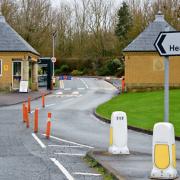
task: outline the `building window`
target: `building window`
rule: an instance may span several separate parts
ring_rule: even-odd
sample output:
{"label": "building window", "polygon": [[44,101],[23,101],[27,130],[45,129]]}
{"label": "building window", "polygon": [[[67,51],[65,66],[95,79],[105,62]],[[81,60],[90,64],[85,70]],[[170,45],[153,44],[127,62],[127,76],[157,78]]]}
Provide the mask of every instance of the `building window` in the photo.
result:
{"label": "building window", "polygon": [[2,60],[0,58],[0,76],[2,76]]}

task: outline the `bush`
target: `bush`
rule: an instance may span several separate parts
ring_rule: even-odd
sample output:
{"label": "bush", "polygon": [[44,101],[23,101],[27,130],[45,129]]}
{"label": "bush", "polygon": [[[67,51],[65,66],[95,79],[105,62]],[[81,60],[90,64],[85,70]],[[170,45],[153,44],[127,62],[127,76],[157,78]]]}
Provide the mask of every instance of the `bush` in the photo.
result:
{"label": "bush", "polygon": [[78,70],[73,70],[71,73],[72,76],[79,76],[83,75],[83,72]]}
{"label": "bush", "polygon": [[61,67],[59,69],[55,69],[55,75],[67,74],[70,73],[70,69],[68,65],[66,64],[65,64],[61,65]]}

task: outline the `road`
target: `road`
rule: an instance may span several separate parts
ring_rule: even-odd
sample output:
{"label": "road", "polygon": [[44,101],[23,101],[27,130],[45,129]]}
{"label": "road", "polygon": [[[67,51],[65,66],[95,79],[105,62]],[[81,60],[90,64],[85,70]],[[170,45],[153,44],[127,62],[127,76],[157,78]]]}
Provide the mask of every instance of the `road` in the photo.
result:
{"label": "road", "polygon": [[[45,98],[46,104],[46,108],[41,108],[41,100],[36,100],[31,103],[31,109],[32,113],[30,115],[31,122],[30,129],[26,129],[22,122],[21,105],[15,105],[13,106],[0,108],[1,118],[3,126],[0,127],[1,142],[0,149],[0,179],[20,179],[37,180],[46,179],[50,180],[61,179],[102,179],[102,176],[97,173],[86,164],[82,159],[88,150],[95,148],[98,149],[107,149],[109,142],[109,125],[98,120],[93,114],[93,112],[96,106],[106,101],[115,95],[117,91],[112,85],[102,80],[94,78],[73,78],[73,80],[66,80],[59,83],[60,88]],[[133,151],[152,154],[151,153],[152,136],[146,135],[129,130],[128,133],[128,142],[130,151]],[[48,112],[52,113],[52,124],[51,133],[52,137],[48,141],[44,136],[46,125]],[[33,134],[33,114],[35,108],[39,108],[39,132],[37,135]],[[177,158],[180,158],[180,143],[177,141]],[[12,127],[12,129],[7,128],[10,123]],[[9,134],[5,136],[2,134]]]}

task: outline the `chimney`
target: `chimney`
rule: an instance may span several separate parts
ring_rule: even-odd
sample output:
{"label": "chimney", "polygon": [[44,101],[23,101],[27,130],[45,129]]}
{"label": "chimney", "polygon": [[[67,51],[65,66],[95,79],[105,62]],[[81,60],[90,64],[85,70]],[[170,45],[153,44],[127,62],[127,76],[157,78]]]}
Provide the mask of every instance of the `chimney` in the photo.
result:
{"label": "chimney", "polygon": [[164,16],[161,11],[158,11],[158,13],[155,17],[155,21],[158,22],[166,21],[164,19]]}

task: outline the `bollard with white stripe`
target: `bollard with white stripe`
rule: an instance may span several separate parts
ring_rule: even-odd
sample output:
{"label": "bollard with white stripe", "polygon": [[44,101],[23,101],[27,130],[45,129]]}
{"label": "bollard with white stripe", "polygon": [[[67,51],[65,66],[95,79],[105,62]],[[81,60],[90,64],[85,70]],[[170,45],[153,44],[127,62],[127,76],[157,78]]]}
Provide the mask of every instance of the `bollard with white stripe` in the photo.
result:
{"label": "bollard with white stripe", "polygon": [[115,111],[117,112],[113,112],[111,116],[110,134],[110,142],[109,153],[116,154],[129,154],[129,150],[127,146],[127,117],[125,112],[119,111]]}
{"label": "bollard with white stripe", "polygon": [[152,152],[153,158],[152,156],[153,162],[153,168],[151,172],[151,178],[162,179],[174,179],[177,177],[176,162],[176,150],[175,141],[174,128],[172,124],[171,123],[163,122],[162,123],[158,123],[154,125],[153,134],[153,148]]}

